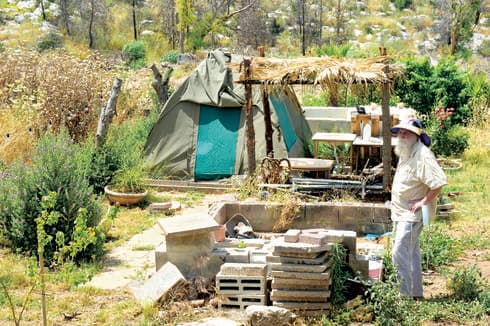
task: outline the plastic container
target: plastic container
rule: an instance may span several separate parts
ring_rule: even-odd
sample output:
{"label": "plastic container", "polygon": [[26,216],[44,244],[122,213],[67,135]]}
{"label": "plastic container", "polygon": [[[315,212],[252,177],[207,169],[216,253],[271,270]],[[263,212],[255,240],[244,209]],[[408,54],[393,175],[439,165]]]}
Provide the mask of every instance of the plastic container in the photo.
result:
{"label": "plastic container", "polygon": [[429,205],[423,205],[422,207],[422,211],[423,223],[424,225],[428,225],[430,222],[430,214]]}

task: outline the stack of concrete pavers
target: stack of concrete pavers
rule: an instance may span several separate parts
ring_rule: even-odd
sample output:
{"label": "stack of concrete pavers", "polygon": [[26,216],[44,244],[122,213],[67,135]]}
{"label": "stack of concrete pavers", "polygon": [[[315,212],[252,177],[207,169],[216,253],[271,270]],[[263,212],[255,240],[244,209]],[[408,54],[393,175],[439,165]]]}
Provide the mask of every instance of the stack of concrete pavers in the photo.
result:
{"label": "stack of concrete pavers", "polygon": [[218,308],[235,308],[244,309],[252,305],[267,305],[268,300],[267,291],[267,264],[261,264],[227,263],[221,266],[220,272],[216,276],[216,280],[217,292],[220,298]]}
{"label": "stack of concrete pavers", "polygon": [[332,282],[329,268],[331,263],[330,254],[333,243],[341,243],[350,251],[356,251],[356,232],[347,231],[320,229],[307,229],[305,230],[288,230],[284,237],[284,243],[274,246],[273,255],[266,258],[271,267],[272,285],[271,300],[273,305],[289,309],[303,315],[317,315],[329,310],[330,286]]}

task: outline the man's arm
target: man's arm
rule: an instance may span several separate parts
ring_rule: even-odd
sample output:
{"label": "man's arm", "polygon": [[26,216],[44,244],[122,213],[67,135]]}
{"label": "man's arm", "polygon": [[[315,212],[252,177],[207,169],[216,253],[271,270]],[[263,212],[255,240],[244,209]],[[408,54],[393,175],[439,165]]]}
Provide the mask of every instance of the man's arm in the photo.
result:
{"label": "man's arm", "polygon": [[426,196],[419,201],[414,204],[411,209],[411,212],[414,213],[424,205],[430,202],[439,195],[443,186],[440,186],[440,187],[432,189],[427,192]]}

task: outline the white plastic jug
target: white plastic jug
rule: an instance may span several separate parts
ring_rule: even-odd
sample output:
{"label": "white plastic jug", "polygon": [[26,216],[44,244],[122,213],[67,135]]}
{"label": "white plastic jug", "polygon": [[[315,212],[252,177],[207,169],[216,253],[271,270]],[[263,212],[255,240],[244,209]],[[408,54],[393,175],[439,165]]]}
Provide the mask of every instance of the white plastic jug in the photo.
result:
{"label": "white plastic jug", "polygon": [[372,124],[368,123],[364,126],[362,133],[362,139],[365,140],[369,140],[371,137],[371,125]]}

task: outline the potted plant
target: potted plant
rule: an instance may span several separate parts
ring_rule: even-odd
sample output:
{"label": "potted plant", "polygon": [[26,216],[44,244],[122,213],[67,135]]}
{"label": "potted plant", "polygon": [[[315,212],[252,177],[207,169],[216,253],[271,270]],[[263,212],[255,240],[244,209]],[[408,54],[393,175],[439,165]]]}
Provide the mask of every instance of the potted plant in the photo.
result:
{"label": "potted plant", "polygon": [[124,167],[116,171],[112,180],[111,184],[105,187],[104,190],[109,200],[114,203],[127,206],[136,204],[142,201],[149,192],[144,187],[144,181],[146,174],[142,164],[139,164],[131,167]]}

